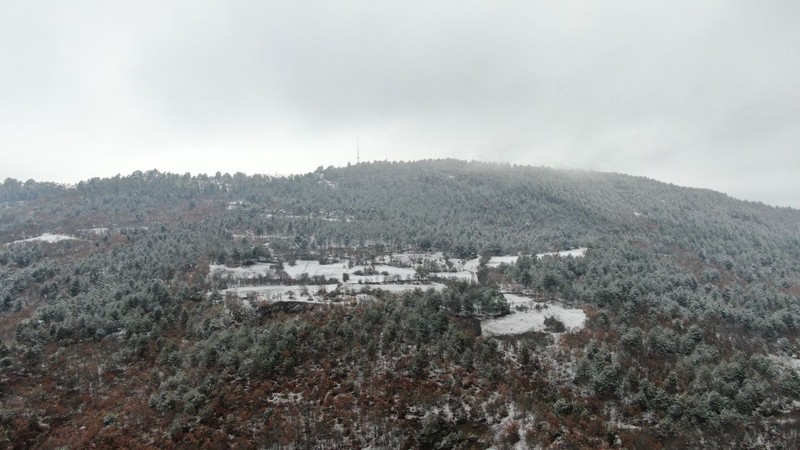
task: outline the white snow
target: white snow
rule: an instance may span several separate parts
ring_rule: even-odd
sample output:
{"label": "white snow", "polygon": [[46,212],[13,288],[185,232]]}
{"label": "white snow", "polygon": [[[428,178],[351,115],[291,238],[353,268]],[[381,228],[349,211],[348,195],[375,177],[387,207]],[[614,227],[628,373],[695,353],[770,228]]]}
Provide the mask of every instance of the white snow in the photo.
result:
{"label": "white snow", "polygon": [[[538,260],[545,256],[574,257],[584,257],[588,248],[585,247],[555,252],[547,252],[535,254]],[[514,265],[520,256],[514,255],[505,255],[503,256],[496,256],[490,257],[489,261],[486,264],[487,267],[496,268],[503,264]],[[480,266],[480,258],[475,258],[467,261],[463,264],[463,270],[473,272],[477,272]]]}
{"label": "white snow", "polygon": [[321,184],[325,184],[328,188],[332,189],[336,189],[336,187],[337,187],[335,183],[325,179],[321,177],[320,181],[318,182]]}
{"label": "white snow", "polygon": [[20,243],[34,242],[39,241],[49,243],[54,243],[66,240],[74,240],[78,239],[72,236],[45,233],[40,236],[21,240],[14,241],[7,244],[8,245]]}
{"label": "white snow", "polygon": [[[447,259],[442,252],[406,252],[404,253],[396,253],[389,255],[380,256],[375,259],[377,263],[399,266],[414,266],[426,263],[433,263],[444,269],[451,270],[460,271],[464,270],[462,259],[454,258]],[[448,260],[450,264],[448,267]]]}
{"label": "white snow", "polygon": [[331,264],[321,264],[315,260],[298,260],[294,266],[288,264],[284,264],[284,271],[295,280],[305,273],[310,277],[319,276],[323,276],[327,278],[336,278],[341,279],[342,274],[349,271],[347,261]]}
{"label": "white snow", "polygon": [[458,272],[436,272],[429,274],[429,277],[437,277],[443,279],[453,279],[469,281],[477,281],[476,276],[474,272],[466,271],[462,271]]}
{"label": "white snow", "polygon": [[251,279],[270,274],[271,270],[271,265],[267,263],[259,263],[254,265],[239,267],[228,267],[224,265],[210,265],[210,274],[213,275],[219,273],[230,275],[232,278],[245,279]]}
{"label": "white snow", "polygon": [[[338,285],[333,284],[329,285],[312,285],[306,286],[292,285],[252,286],[242,287],[238,287],[221,290],[220,293],[224,298],[229,292],[242,299],[254,296],[257,301],[271,302],[286,301],[299,301],[322,302],[322,298],[317,293],[323,288],[327,293],[336,290]],[[304,289],[308,291],[308,295],[300,296]]]}
{"label": "white snow", "polygon": [[[325,302],[325,299],[317,294],[322,288],[326,292],[338,291],[356,295],[359,302],[365,298],[361,293],[369,289],[380,289],[394,293],[400,293],[416,289],[426,290],[430,288],[441,290],[446,286],[440,283],[417,284],[409,282],[397,283],[416,279],[416,269],[379,264],[372,266],[361,265],[350,268],[347,260],[330,264],[321,264],[315,260],[298,260],[294,265],[284,264],[284,270],[292,279],[298,279],[305,274],[311,277],[322,276],[328,279],[336,279],[339,284],[313,285],[280,285],[231,287],[219,292],[224,296],[231,293],[242,299],[252,298],[256,301],[302,301]],[[210,276],[228,276],[236,280],[256,279],[260,276],[276,275],[276,271],[271,264],[261,263],[243,267],[229,267],[222,265],[210,265]],[[373,275],[354,275],[359,271],[377,272]],[[348,282],[343,283],[343,276],[346,272],[349,276]],[[305,297],[299,294],[305,291],[309,292]]]}
{"label": "white snow", "polygon": [[[492,256],[486,264],[487,267],[496,268],[503,264],[515,264],[519,256],[515,255],[506,255],[504,256]],[[475,258],[464,263],[464,270],[473,272],[477,272],[479,268],[480,264],[480,258]]]}
{"label": "white snow", "polygon": [[369,266],[355,266],[349,271],[351,283],[361,281],[364,283],[383,283],[416,279],[416,270],[411,268],[404,268],[385,265],[375,265],[374,269],[377,273],[373,275],[355,275],[355,272],[359,270],[366,273],[367,270],[371,271],[373,269]]}
{"label": "white snow", "polygon": [[[374,283],[383,283],[416,279],[416,270],[412,268],[397,267],[383,264],[378,264],[373,266],[361,265],[350,267],[348,261],[330,264],[321,264],[317,261],[311,260],[298,260],[293,267],[288,264],[284,264],[284,269],[288,275],[295,279],[299,278],[306,273],[309,277],[322,276],[326,278],[335,278],[341,281],[343,274],[348,273],[351,282]],[[357,270],[363,273],[373,272],[373,268],[375,273],[371,275],[356,275]]]}
{"label": "white snow", "polygon": [[445,287],[445,285],[440,283],[418,284],[354,284],[349,283],[342,286],[342,288],[355,290],[357,292],[362,291],[368,287],[372,289],[379,289],[393,293],[401,293],[418,289],[425,291],[431,288],[437,291],[442,291]]}
{"label": "white snow", "polygon": [[[567,331],[571,331],[583,328],[587,316],[582,309],[567,308],[555,303],[537,302],[526,297],[506,293],[504,295],[512,310],[512,314],[494,319],[488,319],[481,322],[482,331],[488,335],[499,335],[518,334],[530,331],[545,331],[544,318],[552,316],[563,322]],[[515,307],[526,307],[528,310],[517,311]]]}
{"label": "white snow", "polygon": [[523,296],[509,293],[503,293],[504,297],[511,308],[513,309],[518,306],[535,306],[535,301],[528,297]]}
{"label": "white snow", "polygon": [[503,264],[515,264],[519,256],[503,256],[491,257],[486,266],[493,267],[497,267]]}
{"label": "white snow", "polygon": [[[336,284],[316,285],[279,285],[234,287],[218,291],[224,297],[228,294],[234,294],[237,298],[246,299],[253,296],[255,301],[269,302],[292,301],[305,301],[319,303],[328,303],[325,299],[317,293],[321,290],[328,292],[354,293],[359,300],[363,300],[367,297],[360,293],[370,289],[379,289],[393,293],[401,293],[418,289],[425,291],[432,288],[440,292],[445,286],[439,283],[423,284],[369,284],[348,283],[340,285]],[[300,295],[306,290],[308,295]]]}
{"label": "white snow", "polygon": [[538,260],[545,256],[573,257],[584,257],[588,249],[585,247],[578,248],[564,251],[554,252],[550,252],[540,253],[536,255]]}
{"label": "white snow", "polygon": [[[312,278],[319,276],[344,282],[344,274],[348,274],[349,280],[342,288],[361,290],[360,285],[370,285],[394,292],[401,292],[421,287],[425,289],[431,286],[439,290],[443,285],[439,283],[420,285],[412,283],[396,284],[418,279],[416,269],[420,264],[437,266],[445,270],[455,271],[430,272],[428,276],[434,279],[452,279],[470,281],[475,281],[480,259],[476,258],[465,262],[459,259],[447,260],[441,252],[422,252],[416,253],[408,252],[380,256],[374,259],[379,264],[369,265],[359,265],[351,267],[348,260],[322,265],[318,260],[297,260],[294,265],[285,264],[283,269],[292,279],[300,279],[304,274]],[[261,276],[274,276],[277,272],[273,265],[265,263],[242,267],[229,267],[222,265],[210,265],[210,274],[226,276],[236,279],[255,279]],[[517,255],[492,256],[485,265],[495,268],[503,264],[513,264],[519,259]],[[585,255],[586,247],[571,250],[537,254],[538,259],[548,254],[566,257],[579,257]],[[356,272],[372,273],[368,275],[357,275]],[[523,302],[530,301],[524,298]]]}
{"label": "white snow", "polygon": [[472,272],[477,272],[479,267],[479,258],[474,258],[476,259],[469,260],[464,263],[464,270]]}
{"label": "white snow", "polygon": [[123,231],[121,232],[149,231],[149,227],[147,226],[126,226],[128,227],[123,227],[118,230]]}
{"label": "white snow", "polygon": [[[350,266],[350,262],[346,260],[329,264],[321,264],[316,260],[297,260],[294,265],[284,264],[283,270],[292,278],[296,280],[307,274],[311,279],[318,276],[339,281],[339,285],[330,284],[325,286],[326,291],[339,290],[355,293],[360,293],[367,289],[380,289],[394,293],[398,293],[416,289],[426,290],[430,288],[441,290],[446,286],[441,283],[418,284],[411,281],[417,279],[416,267],[434,265],[450,271],[429,273],[430,278],[475,281],[479,265],[479,258],[464,262],[458,258],[447,260],[441,252],[431,253],[412,253],[408,252],[381,256],[374,259],[379,264]],[[555,316],[565,323],[566,328],[580,328],[586,316],[581,309],[568,309],[555,304],[545,306],[525,297],[505,294],[512,308],[520,305],[528,307],[529,311],[518,311],[503,318],[486,321],[484,326],[488,334],[520,333],[532,329],[542,329],[545,316]],[[232,287],[222,292],[232,292],[241,297],[255,294],[258,299],[269,301],[287,300],[289,291],[293,291],[298,300],[302,285],[283,285],[278,286]],[[238,280],[255,279],[261,276],[275,276],[277,271],[272,264],[260,263],[249,266],[232,268],[222,265],[210,265],[211,276],[227,276]],[[515,255],[493,256],[485,265],[496,268],[502,264],[514,264],[519,257]],[[555,255],[569,257],[579,257],[585,255],[586,247],[561,252],[543,253],[536,256]],[[322,286],[312,285],[306,287],[313,297]],[[372,274],[357,276],[356,272]],[[348,274],[348,281],[344,282],[344,274]],[[539,311],[535,310],[536,305],[543,309]]]}
{"label": "white snow", "polygon": [[[294,265],[284,264],[284,270],[292,279],[299,279],[305,274],[312,278],[318,276],[322,276],[327,279],[335,279],[343,282],[343,274],[349,274],[348,282],[353,285],[364,284],[378,284],[393,283],[416,280],[417,276],[416,269],[379,264],[373,266],[361,265],[350,267],[348,261],[344,261],[330,264],[321,264],[315,260],[298,260]],[[260,276],[276,275],[276,271],[270,263],[261,263],[242,267],[229,267],[222,265],[210,265],[210,274],[214,276],[219,274],[236,279],[254,279]],[[442,278],[457,278],[471,280],[474,275],[469,272],[435,272],[430,274],[431,277],[438,276]],[[359,271],[372,275],[356,275]]]}

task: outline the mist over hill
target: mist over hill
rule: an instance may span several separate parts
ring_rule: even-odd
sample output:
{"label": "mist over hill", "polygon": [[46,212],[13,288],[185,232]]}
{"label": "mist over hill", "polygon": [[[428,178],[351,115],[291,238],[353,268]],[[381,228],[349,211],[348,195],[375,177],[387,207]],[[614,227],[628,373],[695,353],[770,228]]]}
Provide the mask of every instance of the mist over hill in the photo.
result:
{"label": "mist over hill", "polygon": [[[608,448],[797,446],[800,405],[800,211],[738,200],[714,191],[681,187],[627,175],[448,160],[365,163],[285,177],[236,174],[182,175],[150,171],[83,181],[74,186],[8,179],[0,185],[0,440],[9,447],[83,448],[92,443],[108,447],[157,448],[232,445],[266,448],[526,448],[542,447]],[[504,317],[523,324],[522,332],[497,332]],[[546,319],[540,328],[523,326],[531,318]],[[559,311],[586,319],[571,325]]]}

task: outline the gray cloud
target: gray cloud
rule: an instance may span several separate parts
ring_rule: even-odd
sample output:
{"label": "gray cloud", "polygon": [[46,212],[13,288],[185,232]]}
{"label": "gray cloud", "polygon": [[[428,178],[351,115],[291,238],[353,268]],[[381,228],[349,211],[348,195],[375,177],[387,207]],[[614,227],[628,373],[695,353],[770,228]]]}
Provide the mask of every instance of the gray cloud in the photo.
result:
{"label": "gray cloud", "polygon": [[155,167],[173,171],[303,172],[324,165],[355,161],[355,139],[359,135],[364,159],[407,159],[449,157],[613,171],[648,176],[673,183],[721,190],[741,198],[800,208],[800,183],[795,182],[800,138],[800,32],[794,23],[800,12],[798,2],[690,1],[650,2],[621,1],[509,2],[459,1],[377,3],[369,1],[147,1],[121,5],[117,2],[7,2],[0,7],[0,107],[0,176],[68,181]]}

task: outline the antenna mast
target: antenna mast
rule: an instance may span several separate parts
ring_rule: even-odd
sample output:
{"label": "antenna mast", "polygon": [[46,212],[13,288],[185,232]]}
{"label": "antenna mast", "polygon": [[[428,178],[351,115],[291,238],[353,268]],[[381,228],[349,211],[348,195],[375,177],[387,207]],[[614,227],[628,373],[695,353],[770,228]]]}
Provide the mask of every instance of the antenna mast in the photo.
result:
{"label": "antenna mast", "polygon": [[357,164],[361,163],[360,162],[360,136],[358,136],[357,139]]}

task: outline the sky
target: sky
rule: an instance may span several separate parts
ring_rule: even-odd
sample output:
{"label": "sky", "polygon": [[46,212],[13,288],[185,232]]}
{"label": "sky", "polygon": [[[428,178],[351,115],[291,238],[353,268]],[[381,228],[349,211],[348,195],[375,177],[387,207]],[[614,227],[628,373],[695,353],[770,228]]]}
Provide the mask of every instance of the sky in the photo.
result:
{"label": "sky", "polygon": [[743,199],[800,209],[800,4],[797,0],[543,1],[423,1],[383,2],[355,0],[334,1],[140,0],[135,2],[26,0],[0,2],[0,178],[66,182],[153,169],[181,173],[306,173],[320,166],[340,166],[360,161],[452,158],[625,173],[681,185],[713,189]]}

